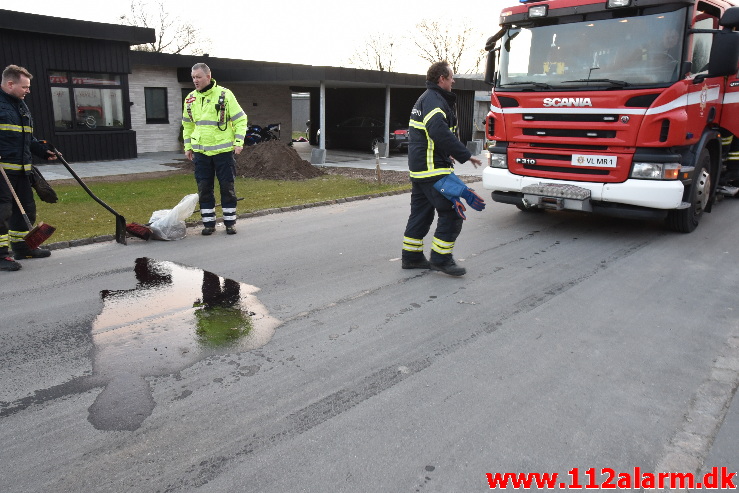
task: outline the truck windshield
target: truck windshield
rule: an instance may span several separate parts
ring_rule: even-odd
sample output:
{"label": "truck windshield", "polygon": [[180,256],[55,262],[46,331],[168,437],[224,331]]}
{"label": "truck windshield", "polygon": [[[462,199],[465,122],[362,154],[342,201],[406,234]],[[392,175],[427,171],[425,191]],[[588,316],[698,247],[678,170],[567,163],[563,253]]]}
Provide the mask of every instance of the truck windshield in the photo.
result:
{"label": "truck windshield", "polygon": [[679,74],[682,59],[686,9],[627,18],[619,18],[523,28],[510,28],[500,42],[500,60],[497,87],[515,90],[577,89],[597,87],[621,88],[639,85],[671,84],[684,74]]}

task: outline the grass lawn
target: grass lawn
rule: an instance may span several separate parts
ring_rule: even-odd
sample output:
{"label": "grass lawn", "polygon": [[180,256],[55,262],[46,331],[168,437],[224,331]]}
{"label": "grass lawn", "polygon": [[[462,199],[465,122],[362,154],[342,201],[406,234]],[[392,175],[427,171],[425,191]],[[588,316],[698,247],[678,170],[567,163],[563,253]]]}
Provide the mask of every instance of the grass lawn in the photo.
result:
{"label": "grass lawn", "polygon": [[[236,177],[237,196],[245,198],[238,203],[237,210],[239,214],[267,209],[291,206],[392,191],[409,189],[410,185],[377,184],[336,175],[326,175],[314,179],[299,181],[260,180]],[[174,208],[184,196],[198,192],[192,174],[174,174],[165,178],[145,179],[110,183],[102,182],[86,183],[94,194],[124,217],[127,222],[148,223],[152,213],[157,210]],[[96,202],[78,184],[66,185],[53,185],[59,197],[59,201],[53,205],[37,200],[37,220],[54,226],[58,229],[46,243],[90,238],[115,233],[115,216]],[[198,209],[189,220],[200,220]],[[216,196],[218,201],[218,186],[216,182]]]}

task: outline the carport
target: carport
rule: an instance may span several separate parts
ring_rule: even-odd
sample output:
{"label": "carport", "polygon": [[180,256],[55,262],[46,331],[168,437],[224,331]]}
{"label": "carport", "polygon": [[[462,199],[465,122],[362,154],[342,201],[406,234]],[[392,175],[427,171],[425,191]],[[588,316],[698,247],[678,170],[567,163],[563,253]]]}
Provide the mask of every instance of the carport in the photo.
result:
{"label": "carport", "polygon": [[[320,139],[315,136],[318,128],[330,129],[332,125],[351,117],[361,115],[382,115],[385,129],[384,141],[389,142],[390,121],[408,122],[412,105],[426,88],[425,76],[420,75],[325,67],[327,72],[321,74],[324,78],[309,84],[292,86],[299,92],[307,92],[311,95],[310,106],[310,116],[311,122],[317,121],[319,125],[311,125],[309,141],[314,144],[318,144],[319,149],[325,150],[325,133],[321,132]],[[458,111],[460,138],[465,143],[472,140],[475,91],[489,91],[490,87],[481,81],[457,77],[454,91],[458,98]],[[385,157],[388,157],[389,148],[385,147]]]}

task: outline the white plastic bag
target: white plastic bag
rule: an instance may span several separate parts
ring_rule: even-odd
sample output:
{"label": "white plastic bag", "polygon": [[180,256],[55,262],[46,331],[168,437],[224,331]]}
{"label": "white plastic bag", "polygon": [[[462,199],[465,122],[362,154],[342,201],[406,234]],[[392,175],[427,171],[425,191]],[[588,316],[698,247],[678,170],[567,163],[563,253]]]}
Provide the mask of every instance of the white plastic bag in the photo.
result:
{"label": "white plastic bag", "polygon": [[149,222],[149,226],[153,232],[152,238],[159,240],[178,240],[186,237],[186,226],[185,219],[192,215],[198,203],[199,198],[198,194],[189,194],[182,199],[173,209],[165,210],[160,210],[153,212]]}

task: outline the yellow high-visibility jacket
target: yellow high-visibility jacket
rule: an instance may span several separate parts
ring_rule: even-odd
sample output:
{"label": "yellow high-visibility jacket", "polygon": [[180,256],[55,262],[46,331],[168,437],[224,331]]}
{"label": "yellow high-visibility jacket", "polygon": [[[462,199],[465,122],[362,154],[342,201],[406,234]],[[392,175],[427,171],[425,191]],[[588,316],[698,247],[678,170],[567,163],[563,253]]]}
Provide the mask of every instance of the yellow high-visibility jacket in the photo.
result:
{"label": "yellow high-visibility jacket", "polygon": [[234,146],[243,147],[247,126],[247,117],[230,90],[217,84],[215,79],[211,79],[213,85],[208,89],[202,92],[194,90],[185,99],[182,118],[184,147],[186,151],[190,150],[207,155],[213,155],[233,151]]}

